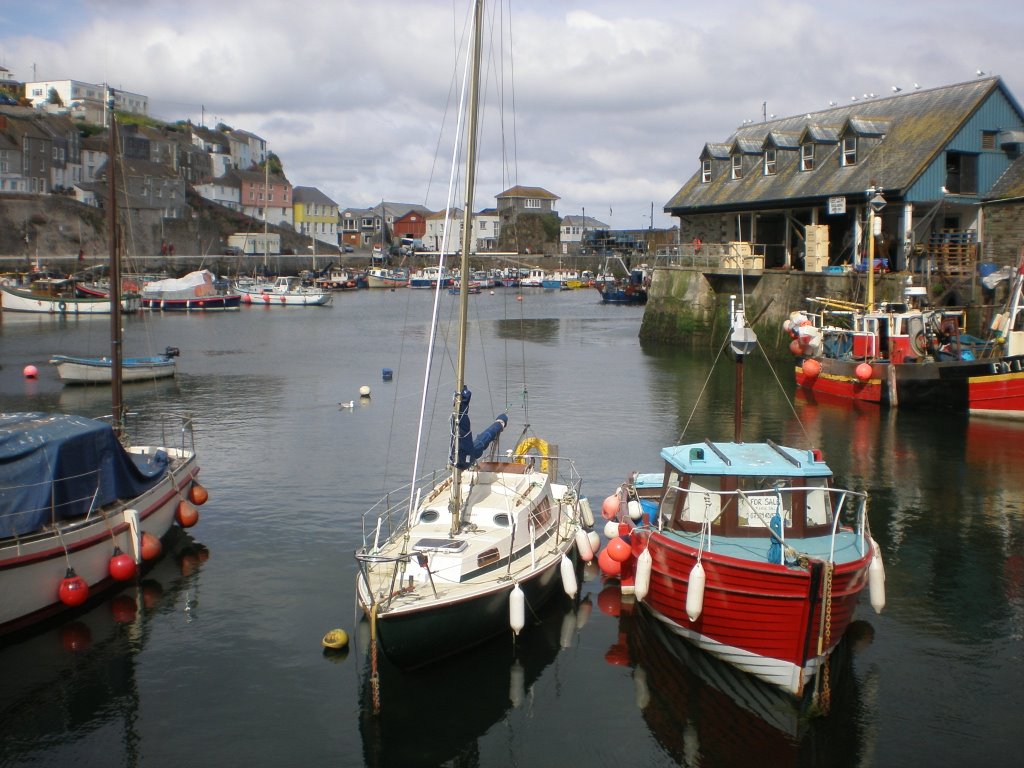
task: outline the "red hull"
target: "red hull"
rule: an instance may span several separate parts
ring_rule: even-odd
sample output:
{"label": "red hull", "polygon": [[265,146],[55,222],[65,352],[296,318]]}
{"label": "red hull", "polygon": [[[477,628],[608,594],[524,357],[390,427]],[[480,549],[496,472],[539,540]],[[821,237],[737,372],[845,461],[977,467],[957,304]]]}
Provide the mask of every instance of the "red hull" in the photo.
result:
{"label": "red hull", "polygon": [[888,364],[875,363],[872,367],[872,377],[866,382],[860,381],[855,374],[856,367],[861,361],[843,361],[820,359],[821,373],[813,377],[805,374],[799,364],[795,368],[795,377],[797,386],[818,394],[876,403],[887,403],[889,399],[886,379]]}
{"label": "red hull", "polygon": [[970,413],[983,413],[1009,418],[1024,419],[1024,371],[1013,371],[1005,373],[974,377],[969,378],[968,389]]}

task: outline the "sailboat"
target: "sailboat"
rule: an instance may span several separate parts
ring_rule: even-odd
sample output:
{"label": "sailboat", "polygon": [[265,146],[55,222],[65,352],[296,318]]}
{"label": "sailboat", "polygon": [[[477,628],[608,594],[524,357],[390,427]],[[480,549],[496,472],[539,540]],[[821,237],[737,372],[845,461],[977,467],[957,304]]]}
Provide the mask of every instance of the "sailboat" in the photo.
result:
{"label": "sailboat", "polygon": [[746,323],[743,302],[731,297],[731,332],[729,343],[736,365],[733,440],[672,445],[661,449],[662,472],[636,474],[601,506],[618,530],[598,559],[604,573],[619,575],[623,592],[632,593],[665,629],[717,658],[798,698],[814,678],[828,698],[820,671],[827,669],[827,660],[850,624],[861,593],[867,587],[876,612],[884,608],[884,575],[878,546],[869,533],[866,492],[835,487],[832,470],[818,450],[784,446],[771,441],[745,442],[742,429],[743,359],[757,348],[756,334]]}
{"label": "sailboat", "polygon": [[112,422],[58,413],[7,413],[0,415],[0,595],[0,636],[81,607],[98,593],[134,578],[161,555],[161,540],[175,523],[189,528],[198,521],[197,509],[209,496],[197,480],[199,469],[193,444],[191,418],[161,424],[163,437],[158,444],[125,445],[125,410],[121,394],[122,372],[120,295],[121,291],[114,164],[117,128],[111,99],[111,127],[109,226],[111,254],[111,369]]}
{"label": "sailboat", "polygon": [[[586,499],[580,496],[581,481],[570,461],[558,455],[556,447],[536,436],[523,437],[512,451],[499,455],[496,444],[510,417],[502,412],[474,440],[469,415],[471,392],[466,383],[468,292],[460,293],[459,326],[448,469],[419,477],[419,440],[410,484],[387,496],[363,515],[364,544],[357,550],[357,603],[369,620],[371,637],[391,663],[405,669],[425,666],[505,632],[518,634],[524,628],[527,605],[532,613],[562,588],[573,597],[577,592],[578,535],[589,543],[584,521],[593,519]],[[461,274],[470,275],[469,260],[478,132],[479,78],[483,0],[475,0],[472,48],[468,90],[464,217],[462,221]],[[435,328],[441,286],[436,286],[434,298]],[[420,416],[422,433],[427,391],[425,382]],[[433,349],[427,354],[428,383]]]}

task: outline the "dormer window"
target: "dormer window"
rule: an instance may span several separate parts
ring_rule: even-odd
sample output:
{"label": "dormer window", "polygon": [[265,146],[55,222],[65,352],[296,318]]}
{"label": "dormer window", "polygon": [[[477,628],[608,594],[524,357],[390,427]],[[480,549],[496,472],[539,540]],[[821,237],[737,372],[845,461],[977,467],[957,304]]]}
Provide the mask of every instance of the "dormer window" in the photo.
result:
{"label": "dormer window", "polygon": [[842,139],[842,153],[841,162],[843,167],[854,166],[857,162],[857,136],[849,136]]}
{"label": "dormer window", "polygon": [[774,149],[766,149],[764,152],[763,171],[763,175],[768,176],[772,176],[776,174],[777,162],[777,151]]}
{"label": "dormer window", "polygon": [[702,183],[710,183],[712,179],[711,166],[711,162],[709,158],[702,161],[701,168],[701,179]]}
{"label": "dormer window", "polygon": [[731,158],[731,178],[735,180],[742,179],[742,156],[738,154],[734,154]]}
{"label": "dormer window", "polygon": [[814,153],[815,145],[812,143],[808,143],[801,146],[801,158],[800,171],[812,171],[814,168]]}

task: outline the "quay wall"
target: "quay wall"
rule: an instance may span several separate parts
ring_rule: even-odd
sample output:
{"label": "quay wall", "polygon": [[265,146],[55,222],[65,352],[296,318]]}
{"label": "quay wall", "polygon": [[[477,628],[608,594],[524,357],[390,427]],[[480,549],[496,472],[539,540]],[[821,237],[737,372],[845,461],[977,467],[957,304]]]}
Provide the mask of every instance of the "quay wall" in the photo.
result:
{"label": "quay wall", "polygon": [[[811,309],[807,297],[825,297],[853,302],[865,302],[868,284],[865,275],[856,273],[828,274],[788,270],[765,270],[760,273],[745,273],[742,278],[736,270],[707,271],[692,267],[667,266],[655,269],[639,335],[641,341],[700,347],[721,343],[729,327],[729,303],[731,295],[746,295],[746,317],[752,322],[762,345],[768,350],[782,351],[788,347],[791,338],[783,331],[782,324],[794,310]],[[874,302],[903,300],[909,274],[905,273],[874,275]]]}

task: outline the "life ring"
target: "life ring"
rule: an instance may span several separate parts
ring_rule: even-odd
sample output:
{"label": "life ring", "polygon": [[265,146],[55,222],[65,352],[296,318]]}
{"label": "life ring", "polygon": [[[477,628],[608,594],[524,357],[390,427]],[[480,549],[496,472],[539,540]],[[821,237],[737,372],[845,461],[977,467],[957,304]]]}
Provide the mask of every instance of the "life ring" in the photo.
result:
{"label": "life ring", "polygon": [[62,301],[58,303],[58,308],[59,312],[64,313],[66,312],[67,308],[66,302]]}
{"label": "life ring", "polygon": [[699,253],[702,245],[702,241],[699,237],[695,237],[692,241],[692,244],[694,249],[694,253]]}
{"label": "life ring", "polygon": [[516,447],[515,452],[517,462],[525,464],[528,459],[527,454],[531,449],[535,449],[542,458],[541,463],[541,471],[547,473],[549,465],[549,445],[547,441],[537,437],[529,437],[521,441]]}

